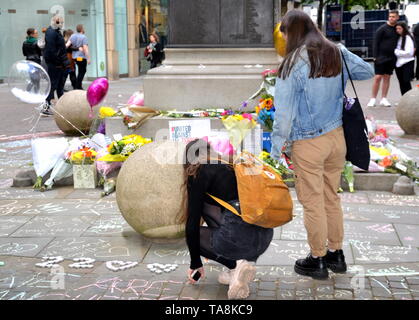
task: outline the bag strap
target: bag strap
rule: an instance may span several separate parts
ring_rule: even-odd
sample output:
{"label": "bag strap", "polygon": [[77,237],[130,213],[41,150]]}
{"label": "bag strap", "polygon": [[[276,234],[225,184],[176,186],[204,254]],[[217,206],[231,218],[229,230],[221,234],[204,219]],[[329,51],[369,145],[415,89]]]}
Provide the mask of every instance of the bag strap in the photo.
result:
{"label": "bag strap", "polygon": [[241,216],[235,208],[226,202],[208,193],[206,194],[210,196],[210,197],[222,206],[238,216],[241,217]]}
{"label": "bag strap", "polygon": [[[341,53],[342,60],[344,63],[346,69],[348,73],[349,78],[355,94],[357,99],[358,99],[358,97],[355,86],[354,85],[350,72],[346,61],[344,57],[342,50]],[[343,64],[342,66],[342,74],[341,78],[342,82],[342,89],[345,97],[346,97],[344,83],[344,79]]]}

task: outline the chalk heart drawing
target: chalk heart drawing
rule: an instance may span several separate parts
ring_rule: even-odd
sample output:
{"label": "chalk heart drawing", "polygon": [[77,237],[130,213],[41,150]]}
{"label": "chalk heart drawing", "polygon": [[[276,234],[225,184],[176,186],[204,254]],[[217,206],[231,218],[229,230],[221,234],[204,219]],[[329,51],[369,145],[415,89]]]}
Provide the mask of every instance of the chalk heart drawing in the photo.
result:
{"label": "chalk heart drawing", "polygon": [[105,258],[124,256],[129,257],[130,255],[129,249],[126,247],[112,247],[106,252],[108,253],[100,254],[96,254],[96,257],[100,257]]}
{"label": "chalk heart drawing", "polygon": [[60,256],[56,256],[58,257],[43,257],[42,259],[44,262],[34,264],[38,267],[43,268],[52,268],[59,267],[58,263],[64,261],[64,258]]}
{"label": "chalk heart drawing", "polygon": [[107,261],[106,263],[106,266],[109,270],[114,271],[122,271],[131,268],[136,267],[134,266],[138,265],[138,262],[126,261],[122,261],[115,260],[111,261]]}
{"label": "chalk heart drawing", "polygon": [[165,272],[167,273],[175,270],[178,266],[177,264],[166,264],[155,263],[151,264],[148,264],[147,267],[150,271],[155,273],[158,274],[162,274],[160,273]]}
{"label": "chalk heart drawing", "polygon": [[78,268],[76,269],[83,268],[93,268],[94,266],[95,259],[87,258],[74,258],[73,261],[75,262],[69,265],[70,268]]}

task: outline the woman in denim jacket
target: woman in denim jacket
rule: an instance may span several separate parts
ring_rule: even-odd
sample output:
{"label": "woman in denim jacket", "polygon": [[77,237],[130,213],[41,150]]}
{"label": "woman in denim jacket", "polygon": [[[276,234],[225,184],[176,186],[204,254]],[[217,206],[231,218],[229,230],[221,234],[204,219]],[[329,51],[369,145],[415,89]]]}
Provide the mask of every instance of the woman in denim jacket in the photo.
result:
{"label": "woman in denim jacket", "polygon": [[[279,160],[285,141],[292,142],[292,158],[295,168],[297,197],[304,209],[304,223],[308,236],[308,241],[311,251],[307,258],[296,261],[295,272],[317,279],[328,279],[328,268],[335,272],[345,273],[347,268],[342,248],[343,236],[343,213],[337,193],[345,160],[346,148],[342,125],[343,91],[341,78],[342,66],[342,53],[354,80],[363,80],[372,78],[374,74],[373,68],[359,57],[349,52],[344,46],[336,45],[325,38],[314,24],[309,16],[300,10],[292,10],[285,15],[281,23],[281,30],[287,42],[286,56],[280,66],[275,91],[275,118],[272,135],[272,157]],[[344,84],[349,76],[344,69]]]}

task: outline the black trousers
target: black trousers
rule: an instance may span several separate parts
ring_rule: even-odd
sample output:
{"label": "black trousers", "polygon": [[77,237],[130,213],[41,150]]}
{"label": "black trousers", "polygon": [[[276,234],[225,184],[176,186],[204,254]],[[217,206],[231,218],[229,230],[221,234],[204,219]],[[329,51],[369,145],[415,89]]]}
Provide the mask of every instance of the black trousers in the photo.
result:
{"label": "black trousers", "polygon": [[51,88],[50,93],[46,100],[49,104],[53,98],[54,100],[55,90],[57,93],[58,100],[64,93],[64,83],[65,85],[64,78],[64,68],[60,67],[58,67],[54,64],[47,64],[48,70],[48,74],[50,78],[51,84]]}
{"label": "black trousers", "polygon": [[87,67],[87,61],[88,60],[84,59],[81,61],[75,61],[77,66],[77,75],[75,83],[76,87],[74,88],[77,89],[83,90],[82,85],[83,80],[86,73]]}
{"label": "black trousers", "polygon": [[407,92],[412,89],[411,82],[414,66],[414,61],[411,61],[407,63],[398,68],[396,68],[396,73],[399,83],[402,96],[403,95]]}

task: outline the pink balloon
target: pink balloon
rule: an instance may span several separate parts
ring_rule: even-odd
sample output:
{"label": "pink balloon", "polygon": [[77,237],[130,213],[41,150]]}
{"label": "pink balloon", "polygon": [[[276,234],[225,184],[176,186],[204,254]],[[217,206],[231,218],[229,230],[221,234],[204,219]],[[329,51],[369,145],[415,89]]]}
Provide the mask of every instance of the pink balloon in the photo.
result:
{"label": "pink balloon", "polygon": [[105,78],[99,78],[92,82],[92,84],[88,87],[87,94],[87,100],[91,107],[91,108],[97,105],[103,100],[107,93],[109,86],[108,80]]}
{"label": "pink balloon", "polygon": [[137,92],[135,92],[130,98],[128,101],[128,104],[131,105],[144,106],[144,94]]}

